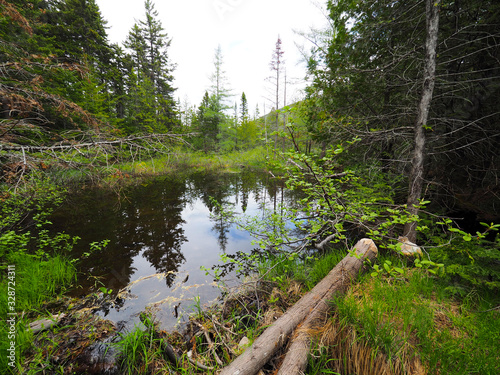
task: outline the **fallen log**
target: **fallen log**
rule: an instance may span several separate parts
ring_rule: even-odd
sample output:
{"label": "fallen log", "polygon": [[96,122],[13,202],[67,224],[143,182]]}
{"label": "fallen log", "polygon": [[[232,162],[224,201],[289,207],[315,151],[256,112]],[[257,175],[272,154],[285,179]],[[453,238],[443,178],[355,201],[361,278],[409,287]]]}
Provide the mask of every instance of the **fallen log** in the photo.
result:
{"label": "fallen log", "polygon": [[286,355],[278,371],[277,375],[296,375],[303,374],[306,369],[313,337],[311,332],[325,324],[327,319],[329,306],[327,301],[321,301],[316,307],[305,319],[303,323],[297,328]]}
{"label": "fallen log", "polygon": [[274,323],[261,334],[247,350],[221,371],[219,375],[255,375],[286,342],[289,336],[295,329],[308,315],[312,314],[313,319],[326,311],[327,301],[337,293],[345,291],[348,286],[357,275],[366,259],[374,260],[379,252],[371,239],[362,239],[355,245],[353,255],[348,255],[332,269],[330,273]]}
{"label": "fallen log", "polygon": [[46,330],[52,327],[57,325],[66,315],[67,314],[61,313],[61,314],[53,315],[52,314],[50,318],[46,318],[35,321],[29,324],[27,328],[32,331],[33,334]]}

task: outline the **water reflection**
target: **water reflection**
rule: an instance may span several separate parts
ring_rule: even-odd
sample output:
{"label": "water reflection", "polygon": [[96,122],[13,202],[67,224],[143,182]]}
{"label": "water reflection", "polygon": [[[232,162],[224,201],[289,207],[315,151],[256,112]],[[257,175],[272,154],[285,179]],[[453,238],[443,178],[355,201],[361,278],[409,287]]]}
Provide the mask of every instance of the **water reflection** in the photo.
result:
{"label": "water reflection", "polygon": [[[127,190],[121,198],[115,194],[96,189],[69,198],[65,205],[57,211],[52,219],[54,230],[66,232],[81,237],[73,255],[78,257],[88,250],[91,242],[110,240],[107,247],[94,253],[80,264],[80,288],[74,294],[85,294],[102,285],[117,291],[137,280],[130,292],[137,297],[108,312],[108,318],[133,322],[134,316],[148,305],[159,306],[161,319],[165,326],[172,326],[176,321],[171,313],[172,305],[182,302],[185,311],[189,312],[190,300],[194,295],[201,295],[202,303],[216,297],[219,292],[212,286],[210,277],[200,270],[200,266],[210,267],[218,263],[220,252],[233,254],[238,251],[249,252],[253,248],[249,234],[238,230],[222,215],[218,215],[219,207],[213,203],[212,198],[223,205],[234,206],[237,212],[258,216],[266,208],[276,207],[280,201],[289,199],[283,189],[266,175],[247,173],[218,175],[198,174],[183,179],[171,177],[156,180]],[[148,277],[160,273],[162,277]]]}

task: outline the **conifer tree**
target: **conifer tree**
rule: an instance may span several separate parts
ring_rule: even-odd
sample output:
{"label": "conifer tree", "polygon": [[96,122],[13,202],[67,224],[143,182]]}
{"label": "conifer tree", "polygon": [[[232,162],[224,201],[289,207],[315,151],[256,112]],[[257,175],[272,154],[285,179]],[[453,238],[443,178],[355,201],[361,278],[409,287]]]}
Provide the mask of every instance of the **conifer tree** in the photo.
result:
{"label": "conifer tree", "polygon": [[171,42],[158,19],[158,12],[154,9],[154,5],[151,0],[145,0],[145,19],[135,24],[129,34],[124,46],[131,52],[131,64],[129,68],[128,86],[129,104],[128,113],[133,122],[129,121],[129,131],[135,126],[137,130],[162,132],[170,130],[179,124],[176,105],[173,95],[175,90],[172,85],[173,78],[172,73],[174,68],[168,58],[168,48]]}
{"label": "conifer tree", "polygon": [[[275,72],[275,76],[271,77],[273,84],[275,88],[275,100],[274,104],[276,113],[275,114],[275,131],[278,132],[279,126],[279,113],[278,111],[280,107],[280,74],[283,68],[284,63],[283,58],[284,52],[281,45],[282,43],[281,39],[278,35],[278,38],[276,42],[275,49],[273,52],[271,61],[270,66],[271,70]],[[277,132],[275,137],[275,142],[274,146],[276,150],[277,145]]]}
{"label": "conifer tree", "polygon": [[1,15],[0,20],[0,61],[2,65],[2,75],[0,75],[0,86],[1,116],[10,126],[1,134],[14,137],[18,130],[30,128],[40,125],[46,129],[64,129],[97,127],[98,123],[92,115],[81,107],[82,101],[81,82],[87,71],[78,61],[68,61],[64,63],[66,56],[54,46],[56,42],[53,37],[47,37],[47,31],[53,26],[46,23],[48,17],[55,8],[48,9],[48,4],[39,1],[32,7],[25,7],[13,2],[2,0],[0,4]]}
{"label": "conifer tree", "polygon": [[200,135],[203,151],[210,151],[216,149],[217,140],[220,130],[219,125],[218,106],[213,96],[210,96],[208,92],[205,92],[201,103],[198,109],[197,117],[198,131]]}
{"label": "conifer tree", "polygon": [[214,66],[214,71],[210,77],[211,81],[210,92],[214,98],[219,112],[223,113],[231,107],[227,105],[228,99],[232,96],[230,88],[228,88],[228,82],[227,78],[226,73],[223,66],[223,57],[222,50],[219,44],[215,51],[214,60],[213,62]]}
{"label": "conifer tree", "polygon": [[[217,143],[222,142],[226,143],[227,139],[223,139],[231,136],[228,131],[232,127],[230,116],[226,113],[233,107],[226,104],[231,95],[227,80],[226,73],[223,67],[223,57],[220,44],[215,51],[214,60],[214,71],[210,77],[211,83],[210,90],[204,94],[208,96],[209,110],[206,115],[210,124],[208,131],[209,136],[216,135],[215,142],[205,142],[205,148],[214,149],[218,147]],[[202,106],[206,107],[203,102],[207,102],[205,96],[202,103]]]}
{"label": "conifer tree", "polygon": [[248,104],[246,96],[244,92],[243,92],[241,96],[240,113],[241,123],[248,121]]}

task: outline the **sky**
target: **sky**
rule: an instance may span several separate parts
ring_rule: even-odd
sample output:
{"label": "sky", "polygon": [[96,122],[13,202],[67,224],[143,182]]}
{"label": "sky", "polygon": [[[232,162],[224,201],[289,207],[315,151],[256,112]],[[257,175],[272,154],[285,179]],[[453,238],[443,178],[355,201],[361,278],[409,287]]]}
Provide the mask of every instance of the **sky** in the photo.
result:
{"label": "sky", "polygon": [[[211,86],[210,77],[214,70],[214,58],[216,49],[220,44],[223,58],[223,69],[233,95],[230,102],[239,104],[242,91],[246,95],[251,116],[257,104],[261,114],[270,110],[273,105],[273,85],[266,79],[273,74],[269,66],[278,36],[282,40],[287,78],[287,104],[300,99],[305,85],[306,68],[297,44],[310,48],[306,39],[293,31],[307,32],[312,28],[322,28],[327,22],[321,9],[325,3],[312,0],[156,0],[154,3],[164,30],[172,41],[168,51],[170,61],[176,65],[173,84],[177,89],[175,96],[183,103],[187,102],[198,107],[206,90]],[[144,0],[96,0],[103,16],[107,22],[109,42],[122,44],[133,24],[145,18]]]}

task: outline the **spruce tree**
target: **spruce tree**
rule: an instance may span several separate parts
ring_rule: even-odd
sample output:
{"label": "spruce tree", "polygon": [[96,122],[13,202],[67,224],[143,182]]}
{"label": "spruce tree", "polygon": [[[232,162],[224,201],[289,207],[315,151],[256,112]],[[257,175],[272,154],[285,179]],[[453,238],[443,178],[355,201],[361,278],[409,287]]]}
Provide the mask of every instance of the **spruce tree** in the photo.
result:
{"label": "spruce tree", "polygon": [[47,32],[54,26],[46,23],[48,19],[56,14],[57,9],[52,3],[36,2],[33,7],[22,6],[19,2],[1,1],[0,6],[1,10],[0,25],[0,59],[4,66],[0,78],[1,115],[8,122],[14,125],[2,134],[14,137],[26,129],[33,129],[37,125],[43,126],[44,132],[48,129],[85,129],[99,126],[95,117],[81,107],[82,97],[81,83],[87,71],[79,62],[74,60],[64,62],[67,56],[55,47],[57,40]]}
{"label": "spruce tree", "polygon": [[201,103],[198,109],[197,117],[198,131],[200,135],[202,147],[203,151],[211,151],[216,149],[218,135],[220,130],[219,125],[219,116],[217,110],[217,103],[213,96],[210,96],[208,92],[205,92]]}
{"label": "spruce tree", "polygon": [[168,59],[168,48],[171,42],[158,19],[158,13],[154,8],[154,4],[149,0],[145,0],[145,19],[135,24],[129,33],[124,46],[130,51],[131,57],[128,76],[128,113],[130,117],[128,131],[148,131],[163,132],[171,130],[179,124],[175,100],[173,96],[175,90],[172,85],[173,78],[172,73],[174,68]]}

